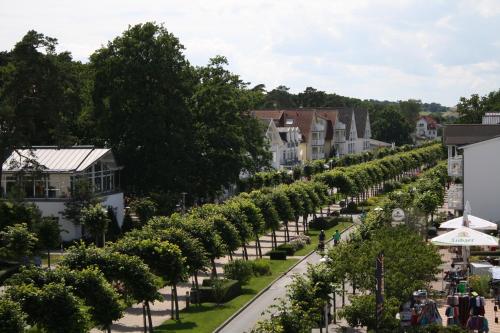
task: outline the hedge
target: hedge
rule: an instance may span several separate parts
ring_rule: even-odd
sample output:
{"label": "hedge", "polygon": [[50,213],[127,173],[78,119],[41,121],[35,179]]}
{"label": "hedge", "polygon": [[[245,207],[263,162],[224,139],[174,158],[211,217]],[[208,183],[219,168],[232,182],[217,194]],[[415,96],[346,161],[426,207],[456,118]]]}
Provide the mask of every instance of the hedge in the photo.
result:
{"label": "hedge", "polygon": [[[222,302],[226,302],[242,294],[241,284],[236,280],[222,279],[223,285],[223,291],[224,297],[222,298]],[[200,302],[209,302],[214,303],[218,300],[215,299],[214,292],[212,285],[213,282],[212,279],[205,279],[202,284],[199,288],[200,296]],[[196,295],[197,291],[195,288],[191,288],[191,292],[190,296],[191,298],[191,302],[196,303],[197,299]]]}
{"label": "hedge", "polygon": [[286,260],[287,253],[286,251],[276,250],[272,250],[274,251],[270,251],[269,254],[271,260]]}

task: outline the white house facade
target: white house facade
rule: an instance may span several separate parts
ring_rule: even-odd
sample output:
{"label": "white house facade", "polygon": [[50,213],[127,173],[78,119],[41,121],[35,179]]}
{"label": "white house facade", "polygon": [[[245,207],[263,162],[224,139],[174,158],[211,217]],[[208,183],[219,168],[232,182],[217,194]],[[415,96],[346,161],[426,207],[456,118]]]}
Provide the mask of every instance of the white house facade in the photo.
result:
{"label": "white house facade", "polygon": [[2,197],[7,196],[17,185],[23,189],[26,201],[34,203],[41,211],[43,216],[51,216],[58,219],[61,229],[66,230],[60,235],[64,241],[81,238],[82,234],[81,226],[65,219],[62,214],[65,208],[65,204],[69,199],[76,181],[82,179],[88,180],[94,192],[100,199],[103,207],[112,207],[120,227],[123,223],[124,211],[124,201],[123,194],[120,189],[120,169],[110,149],[100,149],[89,146],[75,146],[70,148],[44,147],[36,147],[14,151],[2,166],[1,191]]}
{"label": "white house facade", "polygon": [[437,133],[438,125],[435,119],[429,116],[422,116],[417,120],[416,127],[416,137],[419,139],[424,139],[433,140],[437,138]]}

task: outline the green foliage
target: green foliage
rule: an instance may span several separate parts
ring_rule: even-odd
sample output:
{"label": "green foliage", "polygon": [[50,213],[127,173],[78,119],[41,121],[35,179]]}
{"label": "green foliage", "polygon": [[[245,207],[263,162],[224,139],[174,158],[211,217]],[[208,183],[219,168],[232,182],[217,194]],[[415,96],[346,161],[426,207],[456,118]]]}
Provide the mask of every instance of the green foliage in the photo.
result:
{"label": "green foliage", "polygon": [[81,83],[77,78],[76,66],[68,52],[56,53],[57,40],[30,29],[10,52],[2,52],[2,61],[0,61],[0,117],[1,121],[0,142],[0,164],[15,148],[36,145],[41,145],[73,143],[75,139],[71,134],[81,107],[79,93]]}
{"label": "green foliage", "polygon": [[460,101],[457,105],[457,111],[459,115],[458,123],[467,124],[482,124],[482,118],[486,112],[500,112],[500,90],[490,92],[488,95],[486,95],[481,97],[476,94],[471,95],[470,98],[461,97]]}
{"label": "green foliage", "polygon": [[148,197],[138,198],[133,200],[130,206],[133,212],[135,212],[143,226],[149,219],[156,215],[158,206],[155,202]]}
{"label": "green foliage", "polygon": [[4,333],[23,333],[25,330],[25,315],[22,310],[19,304],[8,299],[4,298],[0,298],[0,327]]}
{"label": "green foliage", "polygon": [[87,207],[98,204],[99,200],[94,193],[92,187],[91,183],[86,179],[77,179],[73,184],[71,191],[71,195],[69,199],[64,203],[65,207],[64,211],[61,212],[64,217],[69,220],[76,224],[81,224],[81,218],[82,210]]}
{"label": "green foliage", "polygon": [[[411,142],[410,134],[413,132],[414,123],[409,123],[403,114],[395,107],[387,107],[370,114],[372,132],[373,138],[386,142],[393,142],[397,145],[407,144]],[[414,118],[413,113],[408,115],[409,118]]]}
{"label": "green foliage", "polygon": [[103,237],[103,247],[104,245],[104,238],[110,222],[107,211],[105,209],[100,203],[88,206],[83,208],[80,214],[80,223],[85,226],[88,231],[94,238],[97,246],[99,237]]}
{"label": "green foliage", "polygon": [[3,257],[19,260],[24,257],[31,255],[38,241],[38,239],[35,234],[29,231],[26,223],[22,223],[11,226],[6,227],[4,231],[0,231],[0,244],[3,244],[0,248],[0,256],[5,256]]}
{"label": "green foliage", "polygon": [[476,292],[481,296],[487,297],[488,298],[491,296],[490,291],[490,286],[489,284],[490,280],[489,276],[481,275],[471,275],[469,278],[469,286],[471,290]]}
{"label": "green foliage", "polygon": [[[339,311],[339,318],[345,318],[348,323],[351,327],[364,326],[369,330],[376,329],[375,304],[375,294],[370,295],[364,295],[354,296],[350,298],[351,304],[344,307]],[[384,309],[382,317],[379,323],[380,332],[395,332],[399,327],[399,321],[395,317],[399,310],[400,300],[389,297],[384,300]]]}
{"label": "green foliage", "polygon": [[251,262],[249,261],[237,259],[229,262],[223,266],[224,274],[225,277],[231,279],[236,280],[243,285],[247,284],[254,273],[253,266]]}
{"label": "green foliage", "polygon": [[109,223],[107,231],[105,235],[105,238],[110,241],[116,241],[119,237],[121,233],[121,230],[115,213],[113,207],[109,206],[108,205],[107,214],[108,218],[110,222]]}
{"label": "green foliage", "polygon": [[51,282],[40,287],[37,287],[32,284],[25,284],[13,285],[6,290],[7,297],[18,303],[27,315],[27,322],[31,325],[36,325],[40,328],[52,333],[81,333],[88,332],[91,327],[91,323],[90,316],[82,300],[75,296],[72,292],[72,288],[66,288],[64,284]]}
{"label": "green foliage", "polygon": [[287,253],[286,251],[278,250],[273,250],[269,252],[270,259],[273,260],[286,260]]}
{"label": "green foliage", "polygon": [[250,262],[252,266],[253,272],[255,276],[261,276],[270,275],[272,274],[271,267],[268,261],[260,259],[256,259],[251,261]]}
{"label": "green foliage", "polygon": [[281,300],[278,304],[272,306],[267,312],[273,313],[271,314],[270,319],[260,320],[252,330],[251,333],[310,333],[312,329],[316,324],[300,306],[287,304],[287,303]]}
{"label": "green foliage", "polygon": [[83,270],[88,267],[97,266],[101,270],[105,277],[110,283],[120,286],[120,292],[128,304],[136,303],[144,301],[152,301],[161,299],[160,295],[157,290],[160,286],[161,282],[158,277],[151,273],[150,269],[139,257],[125,255],[108,248],[100,249],[93,246],[88,247],[81,243],[79,245],[71,247],[67,252],[60,264],[60,265],[73,270]]}
{"label": "green foliage", "polygon": [[[219,304],[226,302],[242,294],[241,284],[237,280],[223,279],[214,278],[212,279],[207,279],[203,280],[203,285],[199,289],[201,302],[211,302]],[[192,288],[192,293],[197,291]]]}

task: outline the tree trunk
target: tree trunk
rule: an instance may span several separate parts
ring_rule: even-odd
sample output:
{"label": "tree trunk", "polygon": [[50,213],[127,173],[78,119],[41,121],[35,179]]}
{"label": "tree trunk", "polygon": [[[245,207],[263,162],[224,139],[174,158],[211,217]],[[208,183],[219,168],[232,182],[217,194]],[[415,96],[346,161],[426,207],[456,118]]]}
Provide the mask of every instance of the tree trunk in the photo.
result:
{"label": "tree trunk", "polygon": [[107,328],[107,333],[111,333],[111,329],[109,325]]}
{"label": "tree trunk", "polygon": [[51,249],[47,248],[47,254],[48,262],[47,260],[48,266],[49,270],[51,266],[50,255],[50,250]]}
{"label": "tree trunk", "polygon": [[200,298],[199,286],[198,279],[197,271],[195,271],[194,274],[195,283],[196,295],[196,303],[199,305],[201,305]]}
{"label": "tree trunk", "polygon": [[147,321],[146,316],[147,318],[145,303],[144,301],[142,308],[143,310],[143,321],[144,329],[144,333],[147,333],[148,330],[147,325]]}
{"label": "tree trunk", "polygon": [[296,229],[296,234],[299,235],[299,219],[298,215],[295,219]]}
{"label": "tree trunk", "polygon": [[217,274],[215,262],[215,260],[212,256],[212,258],[210,258],[212,266],[212,276],[213,278],[217,278]]}
{"label": "tree trunk", "polygon": [[105,245],[105,232],[103,232],[102,235],[102,247],[106,246]]}
{"label": "tree trunk", "polygon": [[290,239],[289,238],[288,225],[288,221],[284,221],[285,229],[285,231],[284,238],[286,244],[288,240],[288,243]]}
{"label": "tree trunk", "polygon": [[178,300],[177,287],[175,283],[173,285],[173,296],[175,296],[175,319],[177,320],[181,319],[179,317],[179,305]]}
{"label": "tree trunk", "polygon": [[150,302],[146,301],[146,308],[148,320],[149,326],[149,332],[152,333],[153,333],[154,330],[152,321],[151,312],[150,308],[149,303]]}
{"label": "tree trunk", "polygon": [[247,243],[243,242],[243,258],[244,256],[245,260],[249,260],[248,258],[247,247],[246,249],[246,244]]}
{"label": "tree trunk", "polygon": [[230,262],[231,261],[233,261],[232,251],[229,251]]}

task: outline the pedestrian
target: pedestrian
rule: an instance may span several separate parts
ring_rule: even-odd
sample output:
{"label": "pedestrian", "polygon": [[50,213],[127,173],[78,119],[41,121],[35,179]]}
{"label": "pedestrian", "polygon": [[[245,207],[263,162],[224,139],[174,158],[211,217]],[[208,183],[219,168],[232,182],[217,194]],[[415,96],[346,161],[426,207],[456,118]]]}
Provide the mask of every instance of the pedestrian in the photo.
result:
{"label": "pedestrian", "polygon": [[325,234],[324,230],[321,230],[319,236],[319,242],[318,246],[319,250],[323,251],[324,250],[324,246],[325,238],[326,237]]}
{"label": "pedestrian", "polygon": [[334,236],[333,235],[334,243],[335,246],[339,244],[337,243],[339,243],[341,238],[341,233],[340,235],[339,230],[336,230]]}

